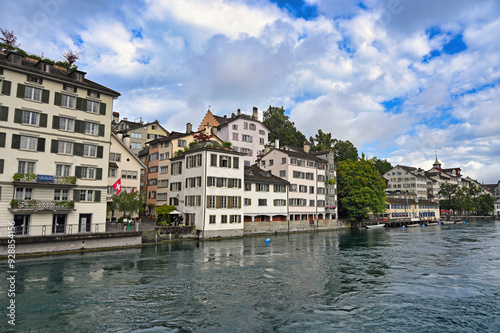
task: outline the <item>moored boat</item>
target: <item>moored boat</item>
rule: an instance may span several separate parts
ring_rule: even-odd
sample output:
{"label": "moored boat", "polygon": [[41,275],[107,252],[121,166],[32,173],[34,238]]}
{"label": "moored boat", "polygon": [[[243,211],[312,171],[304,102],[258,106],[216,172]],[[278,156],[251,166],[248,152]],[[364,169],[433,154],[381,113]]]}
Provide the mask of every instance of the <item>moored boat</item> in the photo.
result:
{"label": "moored boat", "polygon": [[382,228],[386,225],[384,224],[378,224],[374,225],[367,225],[366,228],[369,229],[377,229]]}

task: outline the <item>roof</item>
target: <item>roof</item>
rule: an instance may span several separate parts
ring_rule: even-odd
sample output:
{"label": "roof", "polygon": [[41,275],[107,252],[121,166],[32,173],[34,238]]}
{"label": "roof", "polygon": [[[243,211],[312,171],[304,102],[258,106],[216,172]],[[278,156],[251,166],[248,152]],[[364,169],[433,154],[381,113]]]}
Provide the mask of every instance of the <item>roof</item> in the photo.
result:
{"label": "roof", "polygon": [[261,169],[256,166],[244,166],[244,182],[261,183],[276,183],[285,185],[289,185],[289,182],[279,177],[273,175],[270,171],[266,171]]}
{"label": "roof", "polygon": [[[167,133],[169,132],[160,124],[158,120],[157,120],[150,122],[145,123],[141,122],[135,122],[127,120],[122,119],[117,124],[118,131],[124,132],[139,128],[144,126],[148,126],[154,124],[159,126]],[[119,125],[123,123],[129,126],[127,127],[129,128],[122,129],[118,129]]]}
{"label": "roof", "polygon": [[[34,61],[28,60],[27,57],[15,52],[8,52],[6,53],[0,53],[0,67],[16,71],[23,71],[60,81],[69,82],[78,86],[83,86],[90,89],[99,91],[115,97],[121,96],[121,94],[111,89],[85,78],[80,82],[69,75],[74,71],[63,70],[59,69],[59,66],[52,66],[50,72],[43,71],[36,66],[40,62],[34,59]],[[8,55],[12,53],[17,54],[23,57],[23,60],[21,65],[12,62],[7,59]]]}
{"label": "roof", "polygon": [[428,200],[422,199],[418,199],[418,202],[416,202],[416,199],[411,199],[409,197],[407,202],[406,198],[397,198],[387,197],[385,202],[392,204],[405,204],[408,202],[409,205],[419,204],[420,205],[435,205],[439,206],[439,203]]}
{"label": "roof", "polygon": [[219,123],[219,126],[216,126],[219,128],[227,126],[232,122],[238,119],[243,119],[251,121],[260,123],[264,128],[268,130],[266,126],[260,121],[258,119],[254,119],[253,116],[252,116],[245,114],[241,113],[238,115],[234,115],[234,114],[230,117],[222,117],[214,115],[214,116]]}
{"label": "roof", "polygon": [[[127,147],[123,141],[113,132],[111,132],[111,135],[117,139],[117,140],[130,154],[135,159],[140,163],[141,167],[146,168],[146,165],[131,151],[129,147]],[[116,167],[118,167],[117,165]],[[111,165],[111,162],[110,163]]]}
{"label": "roof", "polygon": [[298,158],[311,160],[322,163],[327,163],[327,161],[314,155],[315,154],[305,152],[302,148],[285,146],[284,148],[271,148],[271,150],[262,156],[265,156],[274,150],[282,152],[286,154],[291,157],[294,157]]}

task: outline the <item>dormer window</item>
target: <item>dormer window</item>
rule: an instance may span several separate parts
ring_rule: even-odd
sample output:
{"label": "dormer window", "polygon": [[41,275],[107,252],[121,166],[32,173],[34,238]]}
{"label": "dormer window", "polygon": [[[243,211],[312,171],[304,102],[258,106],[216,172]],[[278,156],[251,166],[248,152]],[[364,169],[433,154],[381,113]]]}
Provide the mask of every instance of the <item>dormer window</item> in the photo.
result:
{"label": "dormer window", "polygon": [[28,75],[27,78],[27,82],[38,84],[42,85],[41,84],[43,83],[43,79],[42,78],[30,75]]}
{"label": "dormer window", "polygon": [[74,78],[78,81],[83,81],[83,75],[80,73],[75,73]]}
{"label": "dormer window", "polygon": [[11,53],[10,55],[9,53],[9,58],[11,62],[18,65],[22,65],[22,58],[24,58],[20,55]]}
{"label": "dormer window", "polygon": [[42,66],[42,71],[47,72],[45,73],[50,73],[50,67],[52,67],[48,64],[43,63]]}

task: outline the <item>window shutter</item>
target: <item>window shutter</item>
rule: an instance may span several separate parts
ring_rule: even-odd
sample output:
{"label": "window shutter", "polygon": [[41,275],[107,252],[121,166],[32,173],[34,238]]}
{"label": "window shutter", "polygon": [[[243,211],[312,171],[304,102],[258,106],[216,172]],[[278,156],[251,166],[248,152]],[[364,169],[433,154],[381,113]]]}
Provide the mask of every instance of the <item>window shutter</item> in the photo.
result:
{"label": "window shutter", "polygon": [[85,133],[85,122],[81,120],[75,120],[74,132],[75,131],[77,133]]}
{"label": "window shutter", "polygon": [[274,199],[273,201],[273,205],[276,206],[277,206],[277,199]]}
{"label": "window shutter", "polygon": [[268,184],[266,184],[266,192],[269,192],[269,189],[270,185]]}
{"label": "window shutter", "polygon": [[0,121],[8,121],[8,107],[4,106],[0,106]]}
{"label": "window shutter", "polygon": [[98,135],[104,137],[105,129],[105,125],[103,124],[99,124]]}
{"label": "window shutter", "polygon": [[66,90],[67,86],[67,84],[65,83],[63,83],[63,90]]}
{"label": "window shutter", "polygon": [[25,92],[26,86],[22,84],[18,84],[17,91],[17,97],[19,98],[23,98],[24,100],[25,96]]}
{"label": "window shutter", "polygon": [[21,136],[19,135],[13,134],[12,138],[12,142],[11,147],[13,149],[20,149]]}
{"label": "window shutter", "polygon": [[210,196],[207,195],[207,200],[206,198],[207,206],[205,207],[210,208]]}
{"label": "window shutter", "polygon": [[228,158],[228,168],[231,168],[231,160],[232,160],[229,156]]}
{"label": "window shutter", "polygon": [[103,158],[103,146],[97,146],[97,158]]}
{"label": "window shutter", "polygon": [[3,174],[4,170],[4,159],[0,159],[0,174]]}
{"label": "window shutter", "polygon": [[228,203],[227,202],[228,208],[233,208],[233,198],[232,196],[229,196],[227,197]]}
{"label": "window shutter", "polygon": [[76,202],[80,202],[80,190],[74,190],[73,193],[73,201]]}
{"label": "window shutter", "polygon": [[22,123],[23,111],[22,109],[15,109],[14,119],[14,123]]}
{"label": "window shutter", "polygon": [[248,201],[248,205],[251,205],[251,198],[249,198]]}
{"label": "window shutter", "polygon": [[238,208],[241,208],[241,198],[239,195],[238,200]]}
{"label": "window shutter", "polygon": [[74,143],[73,146],[73,155],[79,156],[83,156],[84,145],[81,143]]}
{"label": "window shutter", "polygon": [[81,178],[82,167],[80,166],[75,166],[75,177],[80,178]]}
{"label": "window shutter", "polygon": [[50,96],[50,92],[49,90],[43,89],[42,91],[41,102],[47,104],[49,103]]}
{"label": "window shutter", "polygon": [[229,178],[228,179],[228,188],[233,188],[233,179]]}
{"label": "window shutter", "polygon": [[4,148],[6,143],[6,133],[0,133],[0,147]]}
{"label": "window shutter", "polygon": [[96,180],[102,180],[102,176],[103,170],[102,168],[96,168]]}
{"label": "window shutter", "polygon": [[54,139],[52,139],[51,142],[51,153],[58,153],[58,147],[59,141]]}
{"label": "window shutter", "polygon": [[102,115],[106,115],[106,104],[104,103],[100,103],[100,109],[99,113]]}
{"label": "window shutter", "polygon": [[94,202],[101,202],[101,192],[99,189],[98,191],[94,191]]}
{"label": "window shutter", "polygon": [[40,116],[40,121],[39,123],[40,127],[47,127],[47,120],[48,118],[47,114],[41,113]]}
{"label": "window shutter", "polygon": [[38,138],[37,147],[37,151],[42,152],[46,151],[45,150],[45,145],[46,139],[44,138]]}
{"label": "window shutter", "polygon": [[216,196],[216,208],[221,208],[221,198],[220,196]]}
{"label": "window shutter", "polygon": [[52,128],[55,129],[59,129],[60,127],[60,117],[58,116],[53,116]]}
{"label": "window shutter", "polygon": [[76,109],[79,110],[83,110],[83,99],[79,97],[77,97],[76,102]]}
{"label": "window shutter", "polygon": [[57,92],[55,92],[54,104],[60,106],[62,102],[62,94]]}
{"label": "window shutter", "polygon": [[2,89],[0,94],[10,96],[11,86],[12,83],[13,82],[4,80],[3,83]]}

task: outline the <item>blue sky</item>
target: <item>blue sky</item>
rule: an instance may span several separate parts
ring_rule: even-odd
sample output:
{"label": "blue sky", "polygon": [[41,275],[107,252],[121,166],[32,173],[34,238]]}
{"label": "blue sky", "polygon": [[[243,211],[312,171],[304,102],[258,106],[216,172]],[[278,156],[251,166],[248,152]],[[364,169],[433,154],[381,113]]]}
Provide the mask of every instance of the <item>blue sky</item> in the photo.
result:
{"label": "blue sky", "polygon": [[430,168],[437,153],[444,167],[461,167],[464,174],[486,183],[500,181],[500,33],[500,3],[494,0],[465,1],[401,0],[297,0],[293,1],[273,0],[147,0],[101,1],[51,0],[31,1],[21,0],[0,3],[0,27],[14,31],[23,49],[58,61],[66,50],[80,51],[79,68],[87,72],[87,77],[120,92],[122,96],[115,101],[114,110],[131,119],[158,120],[169,130],[183,131],[188,121],[197,128],[209,106],[216,115],[230,114],[239,108],[250,113],[254,105],[263,111],[270,105],[284,107],[299,130],[309,137],[321,129],[342,140],[351,140],[365,155],[387,158],[391,163]]}

